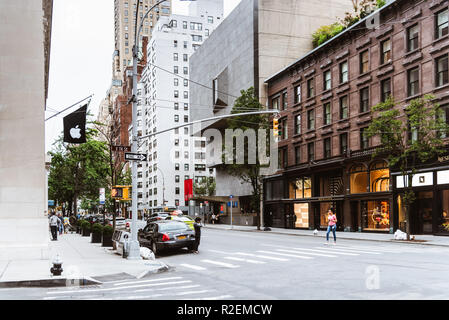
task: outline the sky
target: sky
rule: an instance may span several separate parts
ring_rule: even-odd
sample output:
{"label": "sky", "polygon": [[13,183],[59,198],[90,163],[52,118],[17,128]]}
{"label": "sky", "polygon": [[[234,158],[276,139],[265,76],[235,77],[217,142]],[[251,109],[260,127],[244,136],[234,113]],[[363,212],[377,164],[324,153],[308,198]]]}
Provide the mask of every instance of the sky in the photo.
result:
{"label": "sky", "polygon": [[[48,96],[47,103],[46,119],[83,99],[93,94],[88,111],[93,115],[92,119],[96,118],[99,104],[104,97],[111,83],[112,75],[112,55],[114,51],[114,0],[54,0],[52,29]],[[61,135],[63,128],[63,117],[74,111],[79,104],[46,122],[46,152],[51,151],[55,140]],[[172,0],[174,14],[187,14],[188,2],[182,2],[178,0]],[[236,7],[241,0],[224,0],[224,13],[225,17]]]}

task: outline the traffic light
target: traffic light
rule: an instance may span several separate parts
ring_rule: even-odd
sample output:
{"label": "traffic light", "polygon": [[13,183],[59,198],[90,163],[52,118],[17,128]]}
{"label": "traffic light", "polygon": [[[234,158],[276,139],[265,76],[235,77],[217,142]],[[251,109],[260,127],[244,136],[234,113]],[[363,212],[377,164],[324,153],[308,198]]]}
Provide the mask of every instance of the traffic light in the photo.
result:
{"label": "traffic light", "polygon": [[279,122],[277,118],[273,118],[273,134],[276,139],[279,135]]}
{"label": "traffic light", "polygon": [[132,200],[130,199],[132,187],[130,186],[124,186],[123,189],[123,196],[122,200]]}
{"label": "traffic light", "polygon": [[111,188],[111,198],[116,199],[122,199],[123,197],[123,187],[119,186],[115,186]]}

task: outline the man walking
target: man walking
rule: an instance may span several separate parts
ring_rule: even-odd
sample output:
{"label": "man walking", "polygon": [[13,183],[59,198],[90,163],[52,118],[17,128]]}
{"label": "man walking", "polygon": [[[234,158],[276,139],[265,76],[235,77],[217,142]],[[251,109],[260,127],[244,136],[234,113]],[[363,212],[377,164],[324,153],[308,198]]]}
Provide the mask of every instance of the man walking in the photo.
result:
{"label": "man walking", "polygon": [[50,228],[52,236],[52,241],[56,241],[57,239],[58,229],[58,225],[60,222],[59,218],[58,218],[54,212],[53,211],[52,215],[49,220]]}
{"label": "man walking", "polygon": [[198,248],[200,243],[201,231],[201,219],[202,218],[198,217],[196,218],[195,219],[194,225],[195,235],[195,240],[193,246],[193,253],[198,254]]}

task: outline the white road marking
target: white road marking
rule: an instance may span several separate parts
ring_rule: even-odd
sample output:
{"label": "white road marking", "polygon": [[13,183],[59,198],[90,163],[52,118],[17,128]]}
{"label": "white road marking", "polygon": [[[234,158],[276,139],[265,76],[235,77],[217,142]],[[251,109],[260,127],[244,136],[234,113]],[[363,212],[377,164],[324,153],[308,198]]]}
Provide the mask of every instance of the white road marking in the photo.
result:
{"label": "white road marking", "polygon": [[203,261],[201,262],[213,264],[229,268],[237,268],[241,266],[225,263],[223,262],[213,261],[205,259],[200,261]]}
{"label": "white road marking", "polygon": [[309,259],[314,259],[313,257],[297,255],[295,254],[290,254],[282,253],[272,252],[260,250],[256,252],[269,254],[276,255],[284,256],[288,257],[292,257],[302,259],[311,260]]}
{"label": "white road marking", "polygon": [[[328,245],[331,246],[328,250],[330,250],[327,252],[331,252],[337,254],[337,252],[346,252],[346,253],[350,252],[356,254],[362,253],[371,254],[380,254],[382,253],[378,253],[363,251],[359,251],[344,249],[340,249],[337,247],[332,246],[334,245]],[[320,247],[314,247],[317,248],[322,248]]]}
{"label": "white road marking", "polygon": [[190,285],[188,286],[180,286],[172,287],[156,288],[158,289],[153,288],[149,289],[143,289],[133,291],[135,292],[139,292],[156,291],[162,291],[174,289],[173,290],[185,289],[189,289],[193,288],[200,287],[200,285]]}
{"label": "white road marking", "polygon": [[181,266],[192,269],[200,271],[208,270],[207,269],[199,266],[188,264],[180,264],[180,266]]}
{"label": "white road marking", "polygon": [[402,253],[402,251],[397,251],[399,250],[385,248],[373,247],[363,247],[344,245],[338,245],[339,248],[343,248],[367,250],[375,252],[395,253]]}
{"label": "white road marking", "polygon": [[188,291],[174,294],[170,293],[157,294],[153,295],[141,296],[134,296],[122,297],[114,298],[114,300],[119,300],[124,299],[129,300],[146,299],[162,297],[167,296],[181,296],[191,294],[200,294],[210,292],[214,290],[202,290],[200,291]]}
{"label": "white road marking", "polygon": [[293,249],[289,250],[283,249],[276,249],[276,251],[287,252],[287,253],[291,252],[304,254],[307,255],[319,256],[326,257],[331,257],[335,258],[338,256],[333,255],[318,253],[314,253],[301,251],[298,249]]}
{"label": "white road marking", "polygon": [[297,249],[302,250],[315,252],[328,254],[329,253],[335,254],[338,255],[358,256],[360,254],[351,253],[337,252],[330,249],[314,249],[298,248],[294,248]]}
{"label": "white road marking", "polygon": [[170,280],[175,280],[182,279],[182,277],[169,277],[167,278],[163,278],[148,280],[136,281],[130,282],[116,283],[112,285],[116,286],[127,285],[136,284],[140,284],[152,282],[156,282]]}
{"label": "white road marking", "polygon": [[236,254],[241,255],[254,257],[266,259],[280,261],[289,261],[289,259],[280,258],[267,256],[263,255],[258,255],[246,253],[238,252],[234,254]]}
{"label": "white road marking", "polygon": [[131,289],[145,287],[149,287],[167,285],[174,284],[189,283],[193,281],[189,280],[185,280],[183,281],[168,282],[162,283],[147,284],[141,285],[128,286],[120,287],[109,288],[95,289],[73,290],[67,291],[59,291],[47,292],[47,294],[52,294],[83,293],[100,292],[113,291],[127,289]]}
{"label": "white road marking", "polygon": [[236,261],[240,261],[249,263],[258,264],[264,264],[267,262],[254,260],[249,259],[245,259],[236,257],[224,257],[224,259],[232,260]]}
{"label": "white road marking", "polygon": [[233,297],[230,295],[221,295],[223,296],[211,297],[204,298],[188,299],[189,300],[211,300],[228,299]]}

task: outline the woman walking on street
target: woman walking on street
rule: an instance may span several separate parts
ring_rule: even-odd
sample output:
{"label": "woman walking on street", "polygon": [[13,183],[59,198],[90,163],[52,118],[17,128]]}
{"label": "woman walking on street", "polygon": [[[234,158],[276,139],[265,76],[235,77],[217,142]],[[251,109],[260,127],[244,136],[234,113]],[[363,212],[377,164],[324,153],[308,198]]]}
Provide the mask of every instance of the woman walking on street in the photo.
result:
{"label": "woman walking on street", "polygon": [[328,226],[326,236],[326,243],[324,244],[329,244],[329,234],[332,230],[334,241],[333,243],[335,246],[336,242],[336,227],[337,219],[335,215],[332,211],[332,209],[329,209],[328,212],[328,216],[327,218],[328,222]]}

